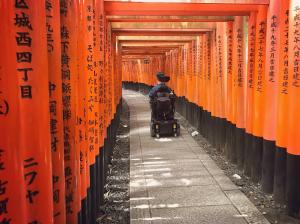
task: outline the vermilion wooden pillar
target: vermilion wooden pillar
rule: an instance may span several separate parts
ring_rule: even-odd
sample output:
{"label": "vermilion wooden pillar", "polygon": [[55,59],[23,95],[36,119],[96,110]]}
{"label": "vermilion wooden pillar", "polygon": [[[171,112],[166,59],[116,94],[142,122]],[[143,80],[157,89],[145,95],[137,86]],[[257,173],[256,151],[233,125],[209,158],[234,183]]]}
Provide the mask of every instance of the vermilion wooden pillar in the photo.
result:
{"label": "vermilion wooden pillar", "polygon": [[231,21],[227,22],[227,26],[226,30],[227,36],[227,72],[226,83],[227,87],[226,106],[226,118],[227,122],[226,127],[226,137],[225,150],[225,154],[228,159],[231,157],[232,140],[232,106],[233,102],[232,97],[232,92],[233,66],[233,22]]}
{"label": "vermilion wooden pillar", "polygon": [[290,1],[288,0],[281,3],[280,12],[280,25],[279,30],[280,34],[279,53],[279,72],[277,93],[278,99],[277,115],[276,128],[276,151],[275,155],[274,176],[274,199],[278,202],[285,203],[286,195],[286,151],[288,139],[288,122],[285,122],[288,111],[288,93],[289,61],[289,42],[288,38],[289,34],[289,5]]}
{"label": "vermilion wooden pillar", "polygon": [[[18,1],[10,4],[15,4],[15,15],[11,23],[14,23],[15,29],[16,53],[15,51],[19,83],[18,83],[20,102],[20,146],[24,149],[23,162],[27,208],[27,223],[35,222],[48,223],[53,223],[53,200],[51,155],[50,128],[49,102],[48,55],[47,56],[46,12],[45,1],[39,0],[37,1]],[[25,16],[27,19],[27,23],[22,22]]]}
{"label": "vermilion wooden pillar", "polygon": [[244,172],[247,176],[251,176],[251,171],[252,161],[251,156],[253,155],[252,150],[252,144],[253,134],[252,136],[253,128],[253,117],[252,112],[253,114],[254,86],[254,82],[255,62],[256,64],[255,58],[255,54],[256,26],[256,12],[251,12],[248,22],[248,62],[247,73],[246,106],[246,115],[245,113],[246,119],[246,127],[245,150],[245,158],[247,158],[244,163]]}
{"label": "vermilion wooden pillar", "polygon": [[61,47],[60,24],[60,6],[58,0],[49,0],[46,4],[46,18],[47,44],[48,58],[49,92],[50,96],[49,100],[50,122],[51,146],[52,158],[53,191],[54,223],[58,224],[67,222],[66,221],[65,192],[65,187],[64,156],[64,132],[62,107],[63,101],[68,101],[68,98],[62,98],[62,85],[61,62]]}
{"label": "vermilion wooden pillar", "polygon": [[275,143],[277,128],[277,116],[278,102],[277,98],[278,88],[279,64],[280,38],[280,26],[284,24],[284,20],[281,20],[280,15],[281,1],[271,0],[270,3],[268,13],[267,24],[266,49],[268,49],[266,52],[266,74],[264,79],[265,87],[264,118],[263,138],[264,138],[263,146],[262,169],[262,187],[265,192],[269,193],[273,193],[274,175],[275,149]]}
{"label": "vermilion wooden pillar", "polygon": [[290,0],[289,17],[289,62],[288,93],[289,102],[288,111],[289,116],[288,123],[289,123],[288,130],[289,134],[288,136],[287,159],[287,177],[286,184],[287,206],[289,214],[300,218],[300,179],[299,175],[300,165],[300,126],[299,122],[300,106],[299,96],[300,92],[300,68],[299,64],[300,58],[300,35],[299,31],[300,25],[300,2],[295,0]]}
{"label": "vermilion wooden pillar", "polygon": [[266,38],[267,16],[267,7],[261,6],[259,10],[257,15],[256,26],[256,33],[255,56],[254,83],[254,95],[253,118],[253,133],[252,151],[253,155],[252,162],[252,167],[251,176],[254,182],[258,182],[261,180],[262,164],[262,153],[263,141],[262,137],[263,133],[263,121],[265,113],[264,112],[264,97],[265,85],[264,87],[265,71]]}
{"label": "vermilion wooden pillar", "polygon": [[245,34],[246,30],[245,29],[246,24],[245,17],[236,17],[236,24],[234,34],[234,39],[236,43],[236,49],[234,46],[234,52],[236,53],[236,57],[234,57],[236,61],[234,68],[234,73],[236,96],[235,98],[236,102],[236,108],[235,106],[236,114],[236,127],[234,133],[234,137],[235,139],[233,145],[237,154],[236,158],[238,166],[241,170],[243,168],[245,157],[244,158],[245,152],[245,129],[246,125],[245,123],[246,107],[245,109],[246,104],[245,99],[246,101],[246,85],[247,81],[246,60],[246,53]]}
{"label": "vermilion wooden pillar", "polygon": [[62,59],[61,72],[63,82],[62,87],[63,98],[67,99],[63,103],[64,136],[65,168],[66,202],[66,209],[67,223],[74,224],[72,223],[77,223],[77,214],[80,208],[78,207],[79,203],[79,196],[78,181],[80,181],[79,175],[78,177],[80,161],[79,163],[80,156],[75,146],[76,114],[77,87],[78,59],[78,51],[77,47],[78,35],[78,22],[79,14],[78,1],[74,0],[67,0],[60,2],[61,24],[61,55]]}
{"label": "vermilion wooden pillar", "polygon": [[5,223],[14,223],[27,224],[26,205],[27,203],[25,194],[26,192],[24,177],[23,156],[25,150],[20,143],[20,102],[21,98],[19,82],[18,64],[16,59],[17,45],[15,37],[16,33],[16,28],[14,24],[15,12],[15,4],[11,1],[0,1],[0,18],[3,24],[0,27],[0,33],[5,35],[0,35],[0,46],[1,50],[0,59],[0,131],[1,135],[0,142],[0,179],[1,187],[0,202],[4,211],[0,215],[0,222]]}
{"label": "vermilion wooden pillar", "polygon": [[76,111],[76,135],[75,137],[76,147],[79,152],[80,157],[79,164],[80,188],[78,189],[80,197],[77,203],[80,214],[79,218],[82,223],[89,222],[89,218],[88,206],[90,181],[89,158],[89,153],[87,135],[87,82],[87,75],[85,71],[86,67],[86,59],[85,55],[86,43],[85,33],[87,28],[86,29],[85,7],[84,2],[80,0],[78,8],[79,13],[78,24],[78,33],[83,34],[82,37],[77,39],[78,46],[77,59],[78,63],[77,80],[77,88]]}

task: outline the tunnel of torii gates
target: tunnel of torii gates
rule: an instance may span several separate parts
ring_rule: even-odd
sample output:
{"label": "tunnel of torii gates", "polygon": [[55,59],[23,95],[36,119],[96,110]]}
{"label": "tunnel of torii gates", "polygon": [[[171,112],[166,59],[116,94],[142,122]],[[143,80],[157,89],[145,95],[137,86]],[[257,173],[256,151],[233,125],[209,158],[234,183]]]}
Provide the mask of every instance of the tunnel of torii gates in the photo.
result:
{"label": "tunnel of torii gates", "polygon": [[220,150],[255,182],[261,184],[264,192],[274,194],[275,202],[286,204],[289,215],[300,216],[300,54],[300,0],[203,0],[167,2],[151,2],[83,0],[6,0],[0,2],[0,192],[0,224],[94,223],[100,207],[104,201],[104,188],[107,166],[110,160],[118,126],[121,107],[122,81],[124,88],[146,91],[156,83],[155,72],[162,71],[171,77],[170,85],[177,97],[177,110],[189,120],[216,147]]}

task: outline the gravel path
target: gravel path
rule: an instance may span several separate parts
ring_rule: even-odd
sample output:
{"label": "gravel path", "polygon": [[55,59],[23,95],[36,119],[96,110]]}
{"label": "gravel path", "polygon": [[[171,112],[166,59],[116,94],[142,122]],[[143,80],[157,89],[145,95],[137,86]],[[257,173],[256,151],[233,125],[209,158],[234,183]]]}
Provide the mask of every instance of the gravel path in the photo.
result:
{"label": "gravel path", "polygon": [[104,215],[100,218],[98,223],[105,224],[128,224],[130,215],[129,206],[129,170],[130,166],[129,155],[129,129],[130,131],[129,122],[129,112],[128,107],[125,101],[123,100],[121,119],[121,123],[117,132],[117,139],[116,144],[113,150],[112,164],[109,167],[107,183],[105,187],[106,192],[105,195],[105,204],[102,208]]}

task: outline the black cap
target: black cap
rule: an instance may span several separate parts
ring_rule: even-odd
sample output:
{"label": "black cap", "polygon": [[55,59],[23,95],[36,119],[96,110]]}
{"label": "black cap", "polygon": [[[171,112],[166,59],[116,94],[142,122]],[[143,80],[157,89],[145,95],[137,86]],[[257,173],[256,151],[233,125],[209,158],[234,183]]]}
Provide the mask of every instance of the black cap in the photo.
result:
{"label": "black cap", "polygon": [[156,77],[157,75],[157,79],[158,78],[162,76],[164,76],[164,73],[162,72],[157,72]]}
{"label": "black cap", "polygon": [[168,82],[170,79],[170,77],[165,75],[163,72],[158,72],[157,75],[157,79],[161,82]]}

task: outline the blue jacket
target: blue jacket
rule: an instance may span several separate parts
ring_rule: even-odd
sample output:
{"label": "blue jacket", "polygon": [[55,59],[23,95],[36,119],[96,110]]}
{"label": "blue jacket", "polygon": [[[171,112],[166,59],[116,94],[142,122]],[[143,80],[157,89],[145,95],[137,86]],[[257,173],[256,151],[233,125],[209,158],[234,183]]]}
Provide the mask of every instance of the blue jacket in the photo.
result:
{"label": "blue jacket", "polygon": [[172,91],[165,83],[161,83],[159,84],[158,84],[151,89],[149,93],[149,97],[152,99],[156,96],[157,92],[158,92],[162,89],[164,89],[169,93],[173,92]]}

